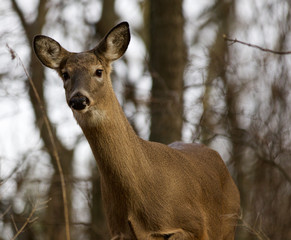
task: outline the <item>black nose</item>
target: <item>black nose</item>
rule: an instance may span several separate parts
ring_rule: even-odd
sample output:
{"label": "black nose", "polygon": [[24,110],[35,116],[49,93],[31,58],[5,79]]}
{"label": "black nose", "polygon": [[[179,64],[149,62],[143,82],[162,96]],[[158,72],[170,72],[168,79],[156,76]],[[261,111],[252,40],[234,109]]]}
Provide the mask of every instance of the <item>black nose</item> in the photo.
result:
{"label": "black nose", "polygon": [[78,93],[78,94],[75,95],[70,99],[69,104],[70,107],[76,110],[82,110],[86,108],[86,106],[89,106],[89,102],[90,103],[88,98],[87,97],[82,95]]}

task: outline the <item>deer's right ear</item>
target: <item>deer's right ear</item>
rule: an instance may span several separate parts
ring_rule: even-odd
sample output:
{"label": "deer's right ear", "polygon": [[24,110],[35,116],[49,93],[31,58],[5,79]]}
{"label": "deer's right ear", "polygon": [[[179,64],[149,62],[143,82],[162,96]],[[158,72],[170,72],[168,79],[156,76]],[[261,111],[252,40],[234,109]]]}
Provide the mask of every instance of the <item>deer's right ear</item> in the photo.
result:
{"label": "deer's right ear", "polygon": [[34,50],[37,56],[42,63],[46,66],[50,68],[55,69],[59,68],[60,64],[64,57],[68,56],[69,52],[63,48],[61,46],[58,42],[49,37],[41,35],[38,35],[34,37],[33,44]]}
{"label": "deer's right ear", "polygon": [[125,52],[127,48],[130,41],[130,35],[129,24],[126,22],[122,22],[110,30],[107,34],[101,41],[93,50],[94,53],[98,55],[99,54],[103,55],[109,62],[113,61],[121,57]]}

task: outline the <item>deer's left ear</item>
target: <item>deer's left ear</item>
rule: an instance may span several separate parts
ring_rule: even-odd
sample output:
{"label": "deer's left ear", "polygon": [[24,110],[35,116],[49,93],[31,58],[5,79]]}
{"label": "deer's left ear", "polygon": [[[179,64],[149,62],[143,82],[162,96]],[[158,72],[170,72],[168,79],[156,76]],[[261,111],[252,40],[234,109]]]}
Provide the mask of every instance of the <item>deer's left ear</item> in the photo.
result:
{"label": "deer's left ear", "polygon": [[110,30],[97,46],[97,47],[93,49],[96,55],[100,54],[104,56],[104,58],[108,60],[109,61],[113,61],[121,57],[125,52],[127,48],[130,41],[130,37],[129,24],[126,22],[122,22]]}
{"label": "deer's left ear", "polygon": [[69,52],[62,47],[58,42],[51,38],[43,35],[38,35],[34,37],[33,44],[34,50],[39,60],[46,66],[50,68],[55,69],[59,68],[61,61],[71,53]]}

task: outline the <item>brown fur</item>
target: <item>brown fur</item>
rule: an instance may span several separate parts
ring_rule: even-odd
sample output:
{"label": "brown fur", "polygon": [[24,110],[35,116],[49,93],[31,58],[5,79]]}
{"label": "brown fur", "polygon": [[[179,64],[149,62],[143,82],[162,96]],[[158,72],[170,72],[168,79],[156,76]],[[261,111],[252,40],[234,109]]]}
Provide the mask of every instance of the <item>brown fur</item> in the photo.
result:
{"label": "brown fur", "polygon": [[[102,195],[112,239],[125,239],[156,240],[160,239],[181,240],[197,239],[202,240],[229,240],[234,239],[236,217],[239,212],[239,193],[223,161],[216,152],[202,145],[177,142],[168,146],[140,139],[135,133],[125,117],[112,89],[110,77],[110,63],[123,55],[129,42],[130,37],[127,23],[121,23],[111,30],[96,48],[90,51],[81,53],[71,53],[62,48],[56,41],[44,36],[37,36],[34,41],[35,52],[44,65],[55,69],[61,76],[66,72],[70,78],[64,82],[68,104],[76,93],[84,95],[91,101],[83,110],[72,110],[90,145],[99,167],[101,178]],[[103,70],[103,76],[99,77],[94,75],[97,68]]]}

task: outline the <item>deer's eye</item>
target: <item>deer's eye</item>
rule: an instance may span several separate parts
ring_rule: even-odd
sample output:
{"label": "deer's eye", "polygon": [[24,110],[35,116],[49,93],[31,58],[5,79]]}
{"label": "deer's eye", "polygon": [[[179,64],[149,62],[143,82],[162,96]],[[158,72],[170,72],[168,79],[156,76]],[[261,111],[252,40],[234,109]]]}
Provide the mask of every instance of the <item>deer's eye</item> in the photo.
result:
{"label": "deer's eye", "polygon": [[95,73],[97,77],[102,77],[102,74],[103,70],[101,69],[97,69]]}
{"label": "deer's eye", "polygon": [[64,72],[63,71],[62,76],[65,81],[69,79],[70,77],[68,73],[69,72]]}

